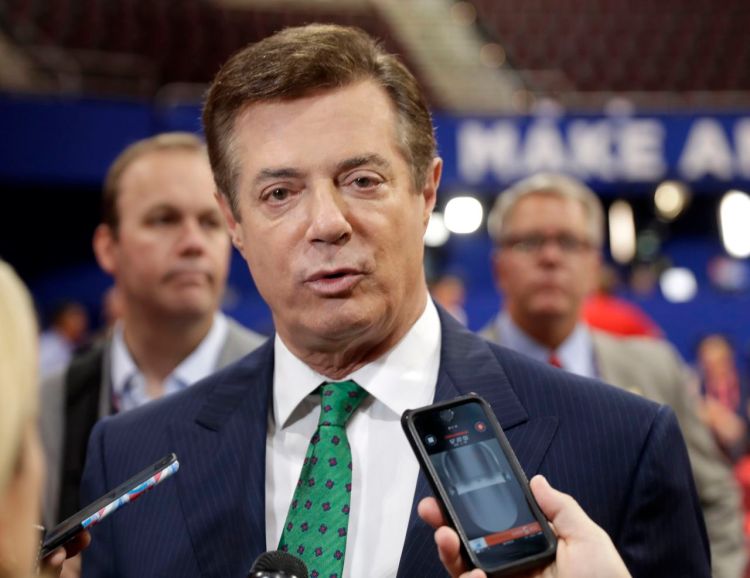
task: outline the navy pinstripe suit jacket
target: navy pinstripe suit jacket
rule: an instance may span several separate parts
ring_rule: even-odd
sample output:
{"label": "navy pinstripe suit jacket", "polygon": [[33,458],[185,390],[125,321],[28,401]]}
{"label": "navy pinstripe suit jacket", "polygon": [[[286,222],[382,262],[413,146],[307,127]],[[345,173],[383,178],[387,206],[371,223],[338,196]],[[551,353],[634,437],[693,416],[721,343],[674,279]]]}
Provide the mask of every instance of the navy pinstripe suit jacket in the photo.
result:
{"label": "navy pinstripe suit jacket", "polygon": [[[437,401],[474,391],[490,402],[528,477],[542,472],[554,486],[573,495],[592,518],[608,532],[635,578],[710,577],[707,539],[684,445],[672,411],[627,392],[551,368],[489,343],[466,330],[441,310],[442,336],[441,364],[436,391]],[[137,578],[244,578],[256,556],[266,549],[264,480],[266,429],[273,370],[273,339],[253,353],[183,392],[100,422],[91,435],[82,491],[85,504],[172,450],[182,462],[179,473],[152,494],[112,516],[92,531],[94,542],[84,557],[84,578],[116,577]],[[416,502],[430,492],[424,478],[420,475],[398,574],[400,578],[444,576],[430,530],[415,515]]]}

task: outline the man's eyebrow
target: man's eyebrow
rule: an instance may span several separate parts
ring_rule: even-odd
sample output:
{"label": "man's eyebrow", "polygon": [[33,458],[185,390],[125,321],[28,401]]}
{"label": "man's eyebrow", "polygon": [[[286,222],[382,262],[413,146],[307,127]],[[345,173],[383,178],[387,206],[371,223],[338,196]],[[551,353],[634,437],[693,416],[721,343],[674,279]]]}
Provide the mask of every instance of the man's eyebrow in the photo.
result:
{"label": "man's eyebrow", "polygon": [[264,181],[277,179],[280,178],[301,178],[302,172],[293,168],[285,168],[270,168],[262,169],[255,177],[253,181],[256,185]]}
{"label": "man's eyebrow", "polygon": [[[374,165],[385,169],[390,168],[391,164],[383,157],[375,153],[353,157],[340,162],[336,166],[337,172],[342,172],[366,165]],[[265,181],[282,178],[302,178],[304,174],[300,170],[289,167],[281,167],[277,168],[266,168],[261,170],[253,179],[253,183],[256,185]]]}
{"label": "man's eyebrow", "polygon": [[178,212],[181,210],[173,204],[166,202],[157,202],[159,203],[150,206],[146,208],[145,214],[149,214],[157,212],[172,211]]}
{"label": "man's eyebrow", "polygon": [[385,158],[375,153],[349,158],[337,164],[337,172],[341,172],[366,165],[373,165],[385,169],[389,169],[391,165]]}

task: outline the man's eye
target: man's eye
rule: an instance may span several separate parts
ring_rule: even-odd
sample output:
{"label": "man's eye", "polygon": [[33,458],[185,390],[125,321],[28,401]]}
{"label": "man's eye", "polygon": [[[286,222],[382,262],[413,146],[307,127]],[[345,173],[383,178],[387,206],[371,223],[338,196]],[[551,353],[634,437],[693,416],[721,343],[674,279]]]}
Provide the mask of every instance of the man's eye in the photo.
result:
{"label": "man's eye", "polygon": [[523,250],[532,251],[537,250],[543,246],[544,242],[544,238],[535,236],[531,236],[526,238],[519,241],[519,245]]}
{"label": "man's eye", "polygon": [[205,218],[201,220],[201,223],[204,228],[211,229],[217,229],[223,227],[223,223],[220,219],[211,217],[212,218]]}
{"label": "man's eye", "polygon": [[269,199],[277,201],[282,201],[286,199],[289,195],[288,189],[280,188],[276,188],[271,191],[269,195]]}
{"label": "man's eye", "polygon": [[375,180],[370,177],[362,176],[363,177],[358,177],[353,181],[355,185],[361,188],[367,188],[373,186],[377,184]]}
{"label": "man's eye", "polygon": [[163,214],[161,215],[155,215],[148,219],[148,223],[152,225],[166,225],[175,223],[177,221],[177,217],[173,215],[167,214]]}
{"label": "man's eye", "polygon": [[348,186],[360,191],[369,191],[377,189],[383,181],[382,179],[375,175],[365,174],[351,178],[346,181],[347,185]]}
{"label": "man's eye", "polygon": [[569,251],[573,251],[578,250],[581,243],[578,239],[570,236],[560,236],[558,239],[558,243],[560,247],[564,250]]}

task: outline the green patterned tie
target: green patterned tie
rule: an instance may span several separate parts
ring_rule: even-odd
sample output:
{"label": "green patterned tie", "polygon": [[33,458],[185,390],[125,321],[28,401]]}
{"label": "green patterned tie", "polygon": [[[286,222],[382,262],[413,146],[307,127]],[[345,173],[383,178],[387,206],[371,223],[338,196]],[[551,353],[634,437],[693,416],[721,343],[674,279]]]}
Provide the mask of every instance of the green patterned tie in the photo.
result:
{"label": "green patterned tie", "polygon": [[295,555],[302,559],[308,567],[310,578],[342,578],[347,536],[352,474],[351,452],[345,429],[347,421],[368,393],[353,381],[323,384],[319,389],[321,393],[321,412],[317,429],[310,441],[279,545],[279,549]]}

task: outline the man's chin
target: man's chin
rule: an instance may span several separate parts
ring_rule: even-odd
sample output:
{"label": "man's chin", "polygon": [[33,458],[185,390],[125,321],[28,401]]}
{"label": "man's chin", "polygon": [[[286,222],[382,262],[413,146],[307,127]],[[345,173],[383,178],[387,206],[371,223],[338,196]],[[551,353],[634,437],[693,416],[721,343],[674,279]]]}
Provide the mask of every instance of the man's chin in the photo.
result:
{"label": "man's chin", "polygon": [[532,317],[549,321],[554,321],[564,319],[570,315],[570,308],[568,305],[560,303],[542,303],[544,304],[539,304],[532,308]]}
{"label": "man's chin", "polygon": [[362,309],[343,307],[336,309],[328,309],[324,307],[317,310],[317,315],[309,316],[306,320],[306,332],[322,345],[327,344],[337,347],[349,341],[357,341],[371,332],[375,334],[378,323],[377,316],[367,315]]}
{"label": "man's chin", "polygon": [[165,308],[173,318],[182,318],[186,320],[197,319],[202,319],[208,316],[212,316],[218,307],[214,300],[205,297],[201,298],[194,296],[191,298],[181,298],[171,300]]}

